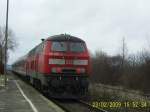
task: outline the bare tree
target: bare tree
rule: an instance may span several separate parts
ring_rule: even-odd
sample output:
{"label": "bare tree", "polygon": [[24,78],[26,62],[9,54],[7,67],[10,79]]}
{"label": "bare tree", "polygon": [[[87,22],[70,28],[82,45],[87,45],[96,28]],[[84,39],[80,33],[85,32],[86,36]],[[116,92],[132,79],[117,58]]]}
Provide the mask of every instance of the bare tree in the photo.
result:
{"label": "bare tree", "polygon": [[121,66],[123,70],[124,68],[125,60],[127,57],[127,45],[125,41],[125,37],[123,37],[122,40],[121,53],[122,59]]}
{"label": "bare tree", "polygon": [[[6,43],[5,38],[5,27],[1,27],[0,25],[0,68],[1,68],[0,72],[4,71],[1,69],[3,69],[4,59],[4,53],[5,41]],[[10,50],[14,50],[14,49],[17,45],[17,44],[15,40],[13,31],[9,29],[8,32],[8,42],[7,40],[8,45],[7,49]]]}
{"label": "bare tree", "polygon": [[126,81],[128,77],[127,72],[128,74],[128,61],[127,56],[128,58],[128,52],[126,51],[128,51],[126,42],[125,41],[125,37],[123,37],[121,41],[121,45],[119,55],[120,56],[119,69],[118,67],[119,71],[118,73],[120,74],[117,75],[119,79],[119,84],[121,84],[126,85]]}

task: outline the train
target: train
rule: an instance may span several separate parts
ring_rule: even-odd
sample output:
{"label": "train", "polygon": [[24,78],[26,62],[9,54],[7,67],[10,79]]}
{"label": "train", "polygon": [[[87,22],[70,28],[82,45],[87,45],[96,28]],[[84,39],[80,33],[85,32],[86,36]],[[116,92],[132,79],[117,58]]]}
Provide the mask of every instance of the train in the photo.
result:
{"label": "train", "polygon": [[90,57],[88,49],[86,45],[85,41],[80,38],[66,34],[61,34],[57,35],[51,36],[46,39],[42,39],[41,43],[36,46],[25,55],[12,64],[12,71],[19,75],[20,76],[34,87],[40,90],[44,93],[46,93],[52,97],[57,98],[81,98],[86,97],[86,96],[88,92],[89,81],[90,69]]}

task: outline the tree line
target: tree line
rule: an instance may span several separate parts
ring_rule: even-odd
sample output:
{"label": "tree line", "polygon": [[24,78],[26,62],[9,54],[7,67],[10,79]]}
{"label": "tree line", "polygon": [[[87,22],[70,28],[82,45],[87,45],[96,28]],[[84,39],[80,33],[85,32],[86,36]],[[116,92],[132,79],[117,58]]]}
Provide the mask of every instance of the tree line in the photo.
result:
{"label": "tree line", "polygon": [[[127,88],[140,90],[146,92],[150,91],[150,53],[147,51],[143,50],[135,54],[131,54],[127,56],[126,57],[125,52],[114,56],[110,56],[105,53],[106,52],[101,51],[97,51],[92,55],[91,56],[91,76],[90,78],[91,82],[107,84],[112,85],[116,85],[123,86]],[[121,51],[126,51],[124,50],[123,50]]]}

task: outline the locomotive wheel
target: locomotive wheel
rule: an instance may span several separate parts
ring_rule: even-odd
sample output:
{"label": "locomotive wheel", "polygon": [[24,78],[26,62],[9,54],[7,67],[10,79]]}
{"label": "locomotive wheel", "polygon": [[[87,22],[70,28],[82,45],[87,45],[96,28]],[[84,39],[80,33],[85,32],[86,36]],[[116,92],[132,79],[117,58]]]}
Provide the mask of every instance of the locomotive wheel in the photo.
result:
{"label": "locomotive wheel", "polygon": [[48,87],[44,85],[41,84],[41,90],[44,95],[48,95]]}
{"label": "locomotive wheel", "polygon": [[42,85],[40,80],[39,79],[37,84],[38,86],[38,90],[41,91],[42,89]]}

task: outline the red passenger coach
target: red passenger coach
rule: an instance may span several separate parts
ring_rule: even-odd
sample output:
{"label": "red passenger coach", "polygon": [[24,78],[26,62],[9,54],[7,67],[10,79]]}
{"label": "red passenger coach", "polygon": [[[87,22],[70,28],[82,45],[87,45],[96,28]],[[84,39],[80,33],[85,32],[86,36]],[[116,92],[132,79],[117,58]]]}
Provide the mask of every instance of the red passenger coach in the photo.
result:
{"label": "red passenger coach", "polygon": [[57,98],[78,98],[82,97],[86,95],[88,91],[88,79],[90,63],[88,50],[87,49],[86,44],[82,39],[72,36],[64,34],[60,34],[62,35],[58,35],[52,36],[44,40],[27,54],[27,55],[17,61],[13,64],[13,71],[17,73],[22,76],[35,87],[43,91],[43,92],[47,92],[50,96]]}

